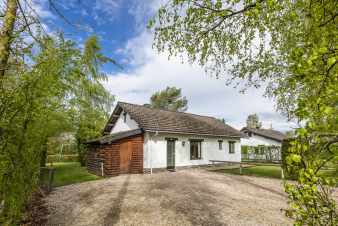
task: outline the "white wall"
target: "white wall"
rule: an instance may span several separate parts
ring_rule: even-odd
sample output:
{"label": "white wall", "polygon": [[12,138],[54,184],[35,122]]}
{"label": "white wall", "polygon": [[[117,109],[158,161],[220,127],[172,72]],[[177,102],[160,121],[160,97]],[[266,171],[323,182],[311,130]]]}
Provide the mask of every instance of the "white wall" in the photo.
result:
{"label": "white wall", "polygon": [[280,142],[270,139],[260,136],[253,134],[251,135],[253,136],[246,138],[241,138],[241,145],[255,146],[262,145],[273,146],[271,145],[277,146],[281,146],[281,142]]}
{"label": "white wall", "polygon": [[[229,139],[227,139],[219,137],[205,137],[189,135],[166,134],[160,133],[157,136],[153,133],[146,132],[144,142],[144,168],[163,168],[167,167],[167,142],[164,138],[179,138],[175,142],[175,166],[186,166],[197,165],[210,164],[210,160],[233,161],[237,162],[241,161],[240,140],[238,139],[230,139],[231,140],[236,141],[235,146],[235,153],[229,155],[229,145],[228,143]],[[201,150],[202,158],[201,160],[190,160],[190,144],[189,139],[204,139]],[[223,145],[222,150],[219,150],[218,140],[223,140]],[[185,141],[185,145],[182,147],[182,141]]]}
{"label": "white wall", "polygon": [[132,130],[140,128],[139,127],[136,121],[132,119],[131,118],[129,114],[126,114],[126,122],[124,122],[124,112],[122,111],[118,119],[115,124],[115,125],[111,131],[111,133],[115,133],[125,131]]}

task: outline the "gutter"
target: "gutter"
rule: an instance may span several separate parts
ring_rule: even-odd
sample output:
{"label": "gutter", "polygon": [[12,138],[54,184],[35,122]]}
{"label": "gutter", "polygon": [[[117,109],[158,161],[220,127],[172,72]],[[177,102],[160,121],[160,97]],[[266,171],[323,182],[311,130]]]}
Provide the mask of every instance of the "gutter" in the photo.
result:
{"label": "gutter", "polygon": [[211,134],[192,133],[187,132],[183,132],[167,131],[150,130],[145,130],[143,131],[148,132],[155,133],[157,136],[159,132],[160,133],[168,133],[175,134],[192,135],[209,136],[213,137],[217,137],[234,138],[243,138],[240,135],[238,136],[219,135]]}

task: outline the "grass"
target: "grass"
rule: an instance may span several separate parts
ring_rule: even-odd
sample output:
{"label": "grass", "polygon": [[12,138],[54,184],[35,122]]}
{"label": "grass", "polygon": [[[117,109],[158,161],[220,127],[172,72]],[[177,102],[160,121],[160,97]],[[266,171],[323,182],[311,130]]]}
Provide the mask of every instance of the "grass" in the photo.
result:
{"label": "grass", "polygon": [[[242,175],[247,175],[251,176],[264,177],[274,178],[281,179],[281,167],[278,165],[265,165],[260,163],[254,166],[250,166],[245,168],[242,168]],[[221,168],[219,169],[215,169],[211,171],[214,171],[224,173],[228,173],[240,175],[239,168]],[[324,175],[331,177],[338,177],[337,171],[333,170],[329,169],[331,170],[321,170],[319,174]],[[292,178],[287,178],[290,179]]]}
{"label": "grass", "polygon": [[77,183],[94,180],[101,179],[98,176],[88,173],[86,167],[81,167],[79,162],[61,162],[59,163],[53,163],[53,168],[55,169],[54,174],[53,187],[62,186]]}
{"label": "grass", "polygon": [[[276,178],[280,179],[281,177],[281,168],[280,166],[266,165],[259,165],[255,166],[252,166],[244,168],[242,168],[242,175],[256,176],[261,177],[265,177]],[[218,169],[214,171],[225,173],[238,174],[239,174],[239,168],[235,168],[229,169],[223,168],[225,169]]]}

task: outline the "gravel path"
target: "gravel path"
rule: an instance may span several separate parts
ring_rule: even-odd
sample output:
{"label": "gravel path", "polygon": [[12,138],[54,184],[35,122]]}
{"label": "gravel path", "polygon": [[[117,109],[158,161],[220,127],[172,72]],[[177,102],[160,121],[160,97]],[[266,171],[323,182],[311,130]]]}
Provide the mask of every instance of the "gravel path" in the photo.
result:
{"label": "gravel path", "polygon": [[181,170],[175,173],[169,172],[158,173],[151,175],[124,175],[107,179],[66,186],[55,189],[46,199],[51,213],[49,217],[49,225],[70,225],[74,226],[113,225],[208,225],[212,226],[223,225],[291,225],[290,221],[283,215],[282,208],[286,208],[286,196],[283,191],[280,180],[263,178],[214,173],[199,169]]}

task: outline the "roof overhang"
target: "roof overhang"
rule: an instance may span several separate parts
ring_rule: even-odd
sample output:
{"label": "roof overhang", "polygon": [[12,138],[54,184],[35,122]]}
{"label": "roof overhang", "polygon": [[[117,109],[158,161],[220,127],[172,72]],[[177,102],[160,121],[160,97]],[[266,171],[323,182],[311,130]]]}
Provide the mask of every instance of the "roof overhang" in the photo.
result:
{"label": "roof overhang", "polygon": [[204,136],[213,137],[220,137],[236,139],[239,139],[243,136],[233,136],[218,134],[211,134],[197,133],[181,132],[165,130],[144,130],[145,132],[154,133],[167,133],[171,134],[188,135]]}
{"label": "roof overhang", "polygon": [[135,129],[137,130],[132,130],[120,132],[104,136],[96,139],[89,140],[84,144],[95,144],[99,145],[106,144],[110,144],[116,141],[126,138],[138,135],[143,133],[143,130],[141,129]]}
{"label": "roof overhang", "polygon": [[[240,132],[247,131],[259,136],[272,140],[279,142],[281,142],[284,140],[282,139],[278,139],[274,137],[269,136],[262,133],[260,133],[256,131],[251,130],[247,128],[242,128],[240,131]],[[243,137],[246,138],[251,138],[249,137]]]}
{"label": "roof overhang", "polygon": [[113,111],[111,115],[102,132],[103,135],[110,134],[111,129],[113,128],[120,115],[123,110],[121,106],[120,106],[118,102],[117,104]]}

